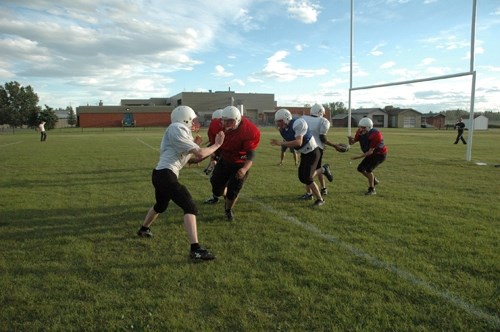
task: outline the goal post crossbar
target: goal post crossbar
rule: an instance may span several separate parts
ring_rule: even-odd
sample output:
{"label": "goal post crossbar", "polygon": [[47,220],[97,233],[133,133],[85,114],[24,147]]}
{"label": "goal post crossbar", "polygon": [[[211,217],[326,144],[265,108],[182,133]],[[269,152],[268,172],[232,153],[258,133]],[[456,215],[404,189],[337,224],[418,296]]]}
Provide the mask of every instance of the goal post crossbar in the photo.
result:
{"label": "goal post crossbar", "polygon": [[392,86],[408,84],[423,82],[430,81],[446,79],[460,77],[469,75],[473,75],[474,72],[461,72],[463,73],[458,73],[454,74],[438,76],[426,78],[418,79],[403,81],[395,82],[380,84],[366,86],[356,87],[350,88],[351,91],[368,89],[375,88],[387,87]]}

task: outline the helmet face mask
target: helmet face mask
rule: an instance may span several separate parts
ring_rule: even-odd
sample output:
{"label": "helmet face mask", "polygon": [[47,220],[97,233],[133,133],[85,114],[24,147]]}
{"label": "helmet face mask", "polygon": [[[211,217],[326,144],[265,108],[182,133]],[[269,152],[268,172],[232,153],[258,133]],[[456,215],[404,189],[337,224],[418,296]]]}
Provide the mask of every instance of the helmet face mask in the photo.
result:
{"label": "helmet face mask", "polygon": [[239,109],[234,106],[226,106],[222,111],[221,117],[223,122],[224,130],[233,130],[237,129],[241,121],[241,114],[239,110]]}
{"label": "helmet face mask", "polygon": [[288,126],[289,122],[291,121],[292,117],[291,113],[286,109],[279,109],[275,114],[275,123],[277,127],[281,129],[287,126]]}
{"label": "helmet face mask", "polygon": [[181,123],[187,126],[190,130],[195,131],[200,128],[199,123],[196,114],[192,108],[188,106],[181,105],[176,107],[172,112],[171,117],[171,123]]}

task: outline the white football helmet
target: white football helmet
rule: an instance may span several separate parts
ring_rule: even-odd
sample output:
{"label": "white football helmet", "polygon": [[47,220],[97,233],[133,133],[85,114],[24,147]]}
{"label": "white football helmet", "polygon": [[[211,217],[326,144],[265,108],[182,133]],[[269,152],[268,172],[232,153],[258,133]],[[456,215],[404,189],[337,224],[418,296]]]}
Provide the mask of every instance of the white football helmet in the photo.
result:
{"label": "white football helmet", "polygon": [[317,103],[313,105],[310,110],[310,115],[319,117],[323,117],[325,113],[325,110],[323,106]]}
{"label": "white football helmet", "polygon": [[241,115],[240,111],[237,107],[233,106],[227,106],[222,110],[222,114],[221,115],[223,120],[228,119],[232,119],[236,121],[235,128],[237,128],[238,127],[241,121]]}
{"label": "white football helmet", "polygon": [[286,109],[282,108],[284,109],[279,109],[275,114],[275,122],[280,121],[278,120],[283,120],[283,122],[287,125],[292,120],[292,116],[290,112]]}
{"label": "white football helmet", "polygon": [[198,117],[192,108],[188,106],[180,105],[182,106],[178,106],[172,111],[171,115],[171,119],[172,123],[176,123],[176,122],[185,124],[188,128],[192,129],[193,127],[193,120]]}
{"label": "white football helmet", "polygon": [[218,109],[214,111],[212,115],[212,119],[218,119],[222,118],[222,114],[223,110],[222,109]]}
{"label": "white football helmet", "polygon": [[368,129],[366,130],[371,130],[373,127],[373,123],[371,119],[366,117],[365,117],[361,119],[358,124],[358,127],[365,127]]}

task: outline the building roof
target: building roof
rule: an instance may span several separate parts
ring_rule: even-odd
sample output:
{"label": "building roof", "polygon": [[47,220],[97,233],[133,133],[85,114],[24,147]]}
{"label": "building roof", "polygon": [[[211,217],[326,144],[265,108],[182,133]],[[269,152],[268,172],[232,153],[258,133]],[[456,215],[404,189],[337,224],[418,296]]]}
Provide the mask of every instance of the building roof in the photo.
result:
{"label": "building roof", "polygon": [[384,110],[380,108],[359,108],[361,109],[357,109],[351,110],[351,114],[368,114],[379,111],[384,112]]}
{"label": "building roof", "polygon": [[446,116],[444,114],[438,113],[426,113],[421,115],[424,117],[441,117],[445,118]]}

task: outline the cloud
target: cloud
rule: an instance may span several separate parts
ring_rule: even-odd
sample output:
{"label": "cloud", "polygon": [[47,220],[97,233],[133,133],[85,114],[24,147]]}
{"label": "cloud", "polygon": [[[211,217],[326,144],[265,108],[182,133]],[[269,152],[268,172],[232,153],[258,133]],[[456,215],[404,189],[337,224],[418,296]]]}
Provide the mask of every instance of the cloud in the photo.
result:
{"label": "cloud", "polygon": [[234,75],[233,73],[227,72],[226,72],[224,67],[220,65],[217,65],[215,68],[215,73],[213,73],[214,76],[219,77],[229,77]]}
{"label": "cloud", "polygon": [[319,14],[320,14],[319,7],[313,4],[306,0],[304,1],[289,0],[287,6],[288,6],[287,11],[291,17],[300,21],[307,24],[314,23],[316,22]]}
{"label": "cloud", "polygon": [[379,67],[382,69],[386,69],[394,67],[397,64],[393,61],[390,61],[386,62]]}
{"label": "cloud", "polygon": [[442,31],[436,36],[425,38],[420,40],[421,43],[431,45],[438,49],[451,50],[460,49],[470,47],[470,40],[463,39],[459,39],[456,35],[454,35],[449,31]]}
{"label": "cloud", "polygon": [[425,58],[421,61],[421,65],[424,65],[425,66],[435,62],[436,60],[433,58]]}
{"label": "cloud", "polygon": [[[364,77],[370,75],[365,71],[364,71],[358,63],[353,63],[352,68],[353,76],[356,77]],[[341,73],[349,73],[350,71],[350,64],[348,63],[343,63],[339,69],[338,72]]]}
{"label": "cloud", "polygon": [[372,50],[368,53],[371,55],[376,56],[380,56],[384,54],[381,50],[378,50],[382,47],[385,46],[385,43],[381,43],[372,48]]}
{"label": "cloud", "polygon": [[240,8],[234,19],[234,23],[242,27],[243,30],[247,32],[250,31],[259,29],[259,25],[254,21],[254,18],[250,15],[248,10],[246,9]]}
{"label": "cloud", "polygon": [[289,54],[287,51],[278,51],[267,59],[267,63],[263,69],[262,74],[266,77],[275,79],[282,82],[287,81],[292,81],[300,77],[313,77],[317,76],[324,75],[329,71],[323,68],[321,69],[297,69],[291,68],[290,64],[283,61]]}
{"label": "cloud", "polygon": [[234,83],[242,87],[246,85],[244,81],[240,79],[235,79],[230,82],[231,86],[233,82]]}

